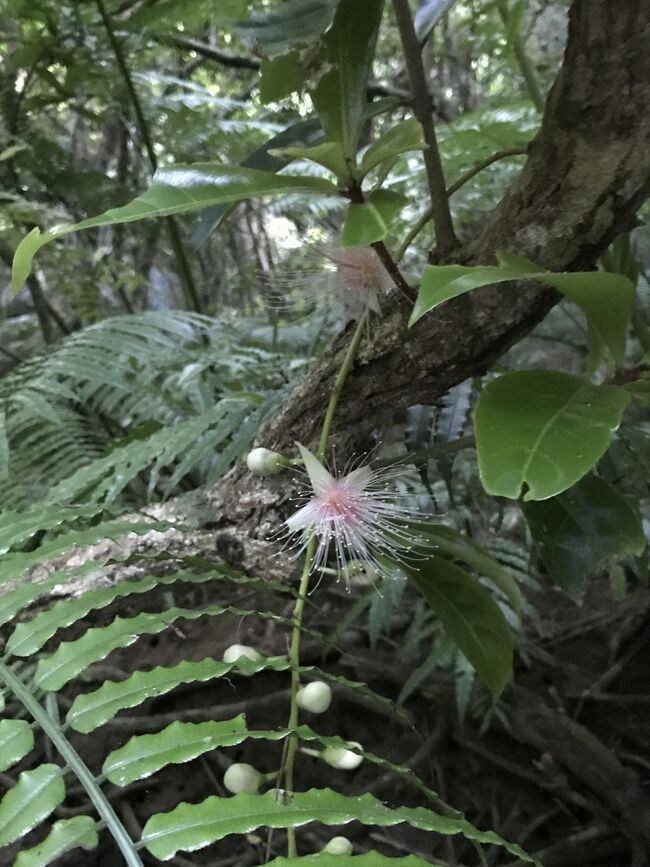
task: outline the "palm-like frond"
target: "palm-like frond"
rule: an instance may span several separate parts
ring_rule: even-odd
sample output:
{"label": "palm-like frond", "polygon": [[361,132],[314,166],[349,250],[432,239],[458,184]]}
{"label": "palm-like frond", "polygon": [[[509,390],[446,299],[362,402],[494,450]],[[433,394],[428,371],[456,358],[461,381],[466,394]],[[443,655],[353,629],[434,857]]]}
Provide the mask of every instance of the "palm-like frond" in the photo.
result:
{"label": "palm-like frond", "polygon": [[[122,493],[140,473],[148,474],[144,486],[150,498],[160,484],[168,495],[185,475],[198,470],[202,481],[226,470],[248,446],[269,405],[265,394],[285,383],[283,356],[242,340],[236,330],[212,318],[184,312],[146,313],[107,319],[67,338],[53,349],[19,366],[0,381],[0,473],[9,483],[2,504],[7,509],[42,497],[51,486],[55,502],[62,503],[85,496],[108,502]],[[161,471],[174,465],[182,454],[182,459],[161,483]]]}

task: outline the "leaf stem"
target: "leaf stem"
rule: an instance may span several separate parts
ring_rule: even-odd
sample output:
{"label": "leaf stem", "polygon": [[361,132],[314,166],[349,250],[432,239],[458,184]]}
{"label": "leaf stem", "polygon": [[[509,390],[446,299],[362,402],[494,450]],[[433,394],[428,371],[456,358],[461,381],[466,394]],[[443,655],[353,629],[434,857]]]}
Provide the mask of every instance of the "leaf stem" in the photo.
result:
{"label": "leaf stem", "polygon": [[[139,134],[147,154],[152,171],[157,171],[158,161],[146,118],[129,70],[122,48],[114,32],[111,20],[103,0],[95,0],[98,9],[119,69],[125,85],[129,99],[132,105]],[[196,312],[201,312],[201,305],[198,293],[176,221],[172,216],[166,216],[165,220],[171,244],[179,267],[188,306]]]}
{"label": "leaf stem", "polygon": [[408,0],[392,0],[402,44],[413,96],[414,113],[422,126],[425,140],[428,146],[424,152],[424,158],[438,249],[444,254],[458,246],[447,198],[444,174],[432,115],[430,94],[428,90],[421,53],[421,47],[416,34]]}
{"label": "leaf stem", "polygon": [[58,751],[65,763],[74,773],[109,830],[129,867],[144,867],[135,847],[134,843],[99,786],[94,776],[55,722],[47,713],[22,680],[4,663],[0,663],[0,678],[16,697],[44,732]]}

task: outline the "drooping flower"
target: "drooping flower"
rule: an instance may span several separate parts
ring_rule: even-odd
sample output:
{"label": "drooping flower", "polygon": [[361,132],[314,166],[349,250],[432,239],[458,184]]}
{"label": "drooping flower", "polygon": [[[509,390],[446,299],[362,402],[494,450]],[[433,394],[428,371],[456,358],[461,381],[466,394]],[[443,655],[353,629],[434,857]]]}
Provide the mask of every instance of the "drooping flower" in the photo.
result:
{"label": "drooping flower", "polygon": [[378,314],[381,312],[380,299],[392,286],[391,278],[372,247],[356,247],[344,249],[312,250],[319,259],[318,266],[298,273],[277,271],[272,277],[265,277],[267,302],[271,308],[281,312],[297,312],[321,307],[341,314],[346,321],[358,320],[367,309]]}
{"label": "drooping flower", "polygon": [[400,474],[398,469],[393,468],[374,470],[368,466],[361,466],[346,474],[334,476],[307,448],[297,443],[313,491],[310,500],[285,522],[290,532],[298,537],[299,552],[305,549],[311,537],[316,536],[318,541],[313,564],[314,571],[325,567],[331,550],[339,573],[348,576],[351,568],[361,568],[366,574],[381,576],[390,571],[385,561],[401,561],[410,548],[419,541],[417,535],[410,530],[408,522],[414,519],[414,514],[400,503],[401,495],[390,489],[392,484]]}

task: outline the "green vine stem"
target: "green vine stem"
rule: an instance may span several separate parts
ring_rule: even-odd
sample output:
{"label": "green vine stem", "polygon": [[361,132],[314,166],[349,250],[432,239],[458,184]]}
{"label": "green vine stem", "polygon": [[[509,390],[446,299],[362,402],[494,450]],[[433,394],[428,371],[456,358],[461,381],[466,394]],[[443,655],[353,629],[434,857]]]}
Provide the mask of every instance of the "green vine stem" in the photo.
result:
{"label": "green vine stem", "polygon": [[69,769],[74,773],[112,835],[123,856],[128,867],[144,867],[136,849],[134,843],[89,769],[53,719],[48,714],[21,679],[4,663],[0,663],[0,679],[16,697],[53,744]]}
{"label": "green vine stem", "polygon": [[[544,98],[542,94],[537,76],[526,50],[519,23],[509,37],[509,43],[525,81],[531,99],[538,111],[542,112],[544,108]],[[512,13],[508,4],[508,0],[498,0],[497,6],[504,25],[509,29]]]}
{"label": "green vine stem", "polygon": [[[316,537],[312,536],[307,546],[297,599],[295,604],[289,656],[291,665],[291,685],[290,714],[288,728],[292,731],[289,736],[284,768],[279,777],[284,773],[285,786],[290,793],[294,790],[295,760],[298,747],[298,737],[295,732],[299,721],[299,712],[297,697],[300,686],[300,646],[304,608],[308,592],[316,545]],[[359,319],[333,387],[321,431],[317,455],[318,459],[323,461],[335,412],[346,380],[353,366],[368,321],[368,310]],[[287,857],[297,857],[296,835],[294,829],[287,829]]]}

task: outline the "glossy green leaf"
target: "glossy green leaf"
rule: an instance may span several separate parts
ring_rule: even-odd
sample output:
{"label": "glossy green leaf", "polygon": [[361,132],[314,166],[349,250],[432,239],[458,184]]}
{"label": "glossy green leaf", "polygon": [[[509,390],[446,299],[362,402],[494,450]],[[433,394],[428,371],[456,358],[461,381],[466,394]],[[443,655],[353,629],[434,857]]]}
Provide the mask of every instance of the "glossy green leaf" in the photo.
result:
{"label": "glossy green leaf", "polygon": [[210,797],[197,804],[182,803],[170,812],[152,816],[143,827],[142,841],[150,853],[164,861],[172,857],[180,850],[194,851],[234,833],[245,834],[263,826],[273,828],[297,828],[314,820],[327,825],[343,825],[355,820],[368,825],[391,826],[404,822],[418,829],[451,835],[461,834],[477,842],[504,845],[510,853],[531,861],[517,846],[505,843],[494,832],[480,832],[464,820],[444,817],[422,807],[390,809],[370,794],[358,796],[347,796],[328,789],[312,789],[305,792],[295,792],[291,798],[279,800],[273,790],[261,795],[244,793],[228,798]]}
{"label": "glossy green leaf", "polygon": [[102,772],[110,782],[120,786],[125,786],[137,780],[146,778],[167,765],[187,762],[218,747],[229,746],[242,742],[246,734],[245,716],[241,714],[235,718],[223,721],[212,721],[196,723],[176,721],[158,733],[134,736],[122,747],[110,753],[103,764]]}
{"label": "glossy green leaf", "polygon": [[640,519],[632,504],[607,482],[593,475],[588,475],[560,496],[540,502],[531,502],[524,505],[524,512],[544,563],[551,577],[568,593],[576,598],[582,594],[585,578],[598,575],[615,559],[631,554],[640,555],[644,550],[646,542]]}
{"label": "glossy green leaf", "polygon": [[456,0],[420,0],[414,18],[414,24],[418,40],[422,42],[427,39],[428,35],[438,22],[447,12]]}
{"label": "glossy green leaf", "polygon": [[90,816],[75,816],[75,817],[58,821],[53,825],[51,831],[43,841],[32,848],[19,852],[13,867],[42,867],[53,862],[66,853],[78,847],[86,849],[94,849],[98,844],[98,833],[96,824]]}
{"label": "glossy green leaf", "polygon": [[430,266],[425,268],[419,291],[409,324],[412,325],[428,312],[443,302],[483,286],[499,283],[533,279],[553,287],[577,304],[583,311],[602,341],[609,349],[616,362],[623,359],[625,348],[625,340],[634,301],[634,286],[628,278],[607,272],[577,272],[557,273],[546,271],[523,257],[501,252],[496,255],[500,262],[499,266],[464,266],[460,265]]}
{"label": "glossy green leaf", "polygon": [[327,56],[325,70],[311,96],[328,139],[339,142],[342,146],[346,159],[354,161],[365,115],[367,85],[370,73],[383,7],[383,0],[364,0],[363,4],[355,0],[340,0],[332,26],[324,38]]}
{"label": "glossy green leaf", "polygon": [[509,626],[491,593],[475,578],[457,566],[437,556],[430,556],[425,561],[405,570],[441,621],[448,636],[467,658],[481,679],[496,697],[502,692],[510,677],[512,669],[513,641]]}
{"label": "glossy green leaf", "polygon": [[515,612],[519,612],[521,608],[521,593],[512,575],[491,555],[482,546],[453,528],[442,524],[429,523],[418,525],[418,533],[424,540],[422,556],[426,557],[431,546],[453,559],[461,560],[474,569],[481,575],[490,579],[502,592]]}
{"label": "glossy green leaf", "polygon": [[[375,851],[370,851],[365,853],[354,856],[355,864],[349,867],[442,867],[431,862],[414,855],[389,857]],[[344,867],[344,860],[349,860],[344,856],[331,854],[323,852],[292,858],[279,857],[269,862],[267,867],[311,867]]]}
{"label": "glossy green leaf", "polygon": [[351,174],[350,169],[345,159],[341,145],[337,142],[327,141],[309,148],[293,147],[285,148],[277,151],[278,155],[292,160],[299,159],[306,159],[321,165],[332,172],[341,180],[348,180]]}
{"label": "glossy green leaf", "polygon": [[255,52],[270,57],[285,54],[289,49],[300,45],[304,46],[316,41],[332,23],[338,0],[290,0],[268,11],[252,13],[249,19],[238,23],[236,28],[243,42]]}
{"label": "glossy green leaf", "polygon": [[280,100],[295,92],[300,92],[304,86],[305,74],[301,66],[298,52],[294,51],[272,59],[263,59],[261,63],[260,92],[261,103],[266,104]]}
{"label": "glossy green leaf", "polygon": [[2,719],[0,723],[0,771],[3,771],[15,764],[32,750],[34,743],[33,732],[28,722],[24,720]]}
{"label": "glossy green leaf", "polygon": [[475,414],[475,429],[480,473],[484,488],[491,494],[516,499],[524,492],[524,500],[541,500],[557,495],[577,482],[600,458],[608,447],[612,433],[618,426],[629,399],[627,392],[620,387],[593,385],[581,378],[558,372],[531,370],[506,374],[488,384],[479,397]]}
{"label": "glossy green leaf", "polygon": [[377,241],[383,240],[389,232],[391,222],[406,203],[405,197],[393,191],[385,190],[378,190],[369,194],[364,203],[349,205],[342,235],[342,247],[368,246]]}
{"label": "glossy green leaf", "polygon": [[392,127],[377,140],[371,144],[364,154],[360,167],[360,176],[363,177],[381,163],[405,152],[424,149],[426,145],[420,123],[415,119],[410,119],[401,122]]}
{"label": "glossy green leaf", "polygon": [[[312,118],[289,126],[248,155],[241,163],[243,167],[275,173],[288,164],[289,160],[276,154],[283,148],[289,146],[308,147],[323,140],[323,132],[318,119]],[[209,236],[223,223],[236,207],[236,203],[213,205],[203,210],[197,219],[191,238],[192,244],[197,248],[203,245]]]}
{"label": "glossy green leaf", "polygon": [[240,166],[229,166],[212,163],[199,163],[161,168],[154,174],[150,187],[141,195],[123,207],[112,209],[100,215],[73,225],[63,225],[43,234],[38,227],[28,234],[19,245],[14,256],[12,283],[14,292],[19,291],[31,270],[33,257],[40,248],[56,238],[71,232],[102,226],[126,223],[142,219],[196,211],[211,205],[229,203],[260,196],[274,196],[289,193],[306,193],[326,195],[338,194],[335,186],[322,178],[281,175]]}
{"label": "glossy green leaf", "polygon": [[0,802],[0,847],[20,838],[37,826],[58,806],[62,803],[65,797],[65,788],[60,766],[52,764],[44,764],[34,769],[21,773],[16,784],[7,792]]}
{"label": "glossy green leaf", "polygon": [[244,658],[235,663],[227,663],[210,658],[199,661],[184,661],[172,667],[157,667],[148,671],[139,671],[120,682],[108,681],[95,691],[77,696],[67,714],[66,721],[76,732],[89,733],[110,720],[121,710],[138,706],[148,699],[166,694],[182,684],[202,682],[223,676],[234,670],[250,675],[266,669],[281,671],[289,668],[288,660],[281,658],[264,658],[254,662]]}

